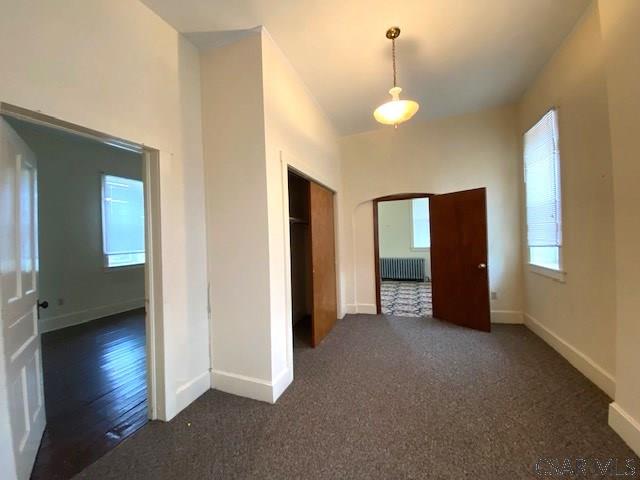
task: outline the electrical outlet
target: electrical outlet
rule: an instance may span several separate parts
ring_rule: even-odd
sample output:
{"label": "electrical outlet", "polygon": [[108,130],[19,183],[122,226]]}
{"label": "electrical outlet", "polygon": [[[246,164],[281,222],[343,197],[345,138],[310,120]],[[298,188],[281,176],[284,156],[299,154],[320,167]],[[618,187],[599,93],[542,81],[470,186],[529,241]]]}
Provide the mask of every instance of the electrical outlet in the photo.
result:
{"label": "electrical outlet", "polygon": [[498,296],[497,292],[495,291],[491,291],[491,292],[490,296],[492,300],[497,300]]}

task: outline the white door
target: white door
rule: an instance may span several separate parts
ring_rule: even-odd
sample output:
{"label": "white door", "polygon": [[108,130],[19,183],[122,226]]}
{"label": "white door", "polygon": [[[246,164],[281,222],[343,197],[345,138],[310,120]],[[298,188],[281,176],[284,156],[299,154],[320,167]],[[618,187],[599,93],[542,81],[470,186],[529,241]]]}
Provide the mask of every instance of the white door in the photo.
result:
{"label": "white door", "polygon": [[0,345],[0,413],[0,447],[4,452],[2,459],[14,463],[0,467],[1,478],[29,479],[46,423],[44,403],[41,356],[41,347],[37,321],[37,281],[38,265],[37,242],[37,167],[35,155],[4,119],[0,118]]}

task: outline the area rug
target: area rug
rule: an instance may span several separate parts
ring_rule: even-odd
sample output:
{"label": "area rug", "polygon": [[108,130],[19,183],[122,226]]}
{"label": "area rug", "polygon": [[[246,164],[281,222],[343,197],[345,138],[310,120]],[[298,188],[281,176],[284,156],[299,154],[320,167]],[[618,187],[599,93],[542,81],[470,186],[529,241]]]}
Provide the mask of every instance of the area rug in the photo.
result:
{"label": "area rug", "polygon": [[382,314],[403,317],[415,317],[432,316],[432,295],[431,282],[395,281],[382,281],[381,286],[381,298]]}

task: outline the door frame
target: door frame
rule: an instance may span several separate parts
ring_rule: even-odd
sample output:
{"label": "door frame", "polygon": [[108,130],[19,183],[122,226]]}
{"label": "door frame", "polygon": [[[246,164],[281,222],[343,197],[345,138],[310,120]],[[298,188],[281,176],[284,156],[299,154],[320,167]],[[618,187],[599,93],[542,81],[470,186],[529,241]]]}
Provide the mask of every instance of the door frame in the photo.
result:
{"label": "door frame", "polygon": [[0,117],[8,117],[47,127],[97,141],[103,144],[137,153],[142,156],[144,189],[145,227],[145,247],[146,251],[145,274],[145,325],[147,364],[147,389],[148,417],[151,421],[160,418],[164,415],[166,404],[164,352],[164,332],[163,315],[160,198],[160,150],[65,121],[42,113],[6,103],[0,101]]}
{"label": "door frame", "polygon": [[381,297],[381,287],[380,264],[379,241],[379,224],[378,211],[379,203],[388,201],[409,200],[419,198],[428,198],[436,195],[435,194],[429,193],[402,193],[373,198],[373,223],[374,245],[374,258],[375,280],[376,304],[376,314],[382,314]]}
{"label": "door frame", "polygon": [[297,175],[325,187],[333,193],[334,207],[334,231],[336,282],[337,316],[341,319],[341,298],[340,294],[341,288],[339,271],[339,237],[340,233],[339,210],[338,206],[340,199],[336,184],[334,188],[330,179],[326,179],[324,175],[307,162],[280,150],[280,168],[282,195],[282,205],[284,244],[284,263],[285,307],[287,354],[286,358],[291,380],[293,380],[293,336],[292,311],[291,263],[289,208],[288,172],[291,171]]}

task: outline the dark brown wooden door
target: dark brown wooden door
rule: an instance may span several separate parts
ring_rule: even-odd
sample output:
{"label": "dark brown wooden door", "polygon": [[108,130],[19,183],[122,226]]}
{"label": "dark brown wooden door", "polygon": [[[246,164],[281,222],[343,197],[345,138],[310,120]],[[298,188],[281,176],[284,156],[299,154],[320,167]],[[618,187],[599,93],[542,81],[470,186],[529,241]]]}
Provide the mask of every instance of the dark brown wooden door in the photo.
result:
{"label": "dark brown wooden door", "polygon": [[337,318],[336,277],[333,192],[313,182],[310,182],[310,223],[311,245],[312,275],[312,322],[311,343],[313,347],[317,346],[333,327]]}
{"label": "dark brown wooden door", "polygon": [[435,318],[478,330],[490,331],[490,317],[487,254],[486,195],[485,188],[432,196],[430,200],[431,256],[431,266],[433,297],[433,314]]}

